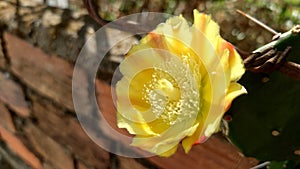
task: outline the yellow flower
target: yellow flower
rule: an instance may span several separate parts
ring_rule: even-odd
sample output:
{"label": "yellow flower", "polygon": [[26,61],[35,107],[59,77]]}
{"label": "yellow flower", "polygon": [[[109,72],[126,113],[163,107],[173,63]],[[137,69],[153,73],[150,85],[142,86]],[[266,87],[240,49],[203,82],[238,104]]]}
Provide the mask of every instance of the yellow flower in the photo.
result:
{"label": "yellow flower", "polygon": [[186,20],[181,16],[173,17],[161,24],[144,38],[128,52],[126,59],[120,65],[120,70],[123,75],[122,79],[118,82],[116,87],[117,101],[117,117],[118,127],[127,129],[129,133],[135,135],[131,145],[161,156],[170,156],[175,152],[180,142],[187,153],[196,142],[203,142],[214,133],[219,131],[219,127],[222,116],[228,109],[233,99],[238,96],[246,92],[245,88],[236,82],[244,74],[244,69],[241,58],[232,45],[219,36],[219,27],[209,16],[194,10],[194,24],[190,27]]}

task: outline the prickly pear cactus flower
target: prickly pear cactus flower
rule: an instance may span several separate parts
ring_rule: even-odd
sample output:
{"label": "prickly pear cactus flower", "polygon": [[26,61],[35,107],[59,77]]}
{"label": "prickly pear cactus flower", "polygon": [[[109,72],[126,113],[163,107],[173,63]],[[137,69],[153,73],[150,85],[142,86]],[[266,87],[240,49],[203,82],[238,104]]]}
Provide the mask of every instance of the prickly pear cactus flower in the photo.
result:
{"label": "prickly pear cactus flower", "polygon": [[117,123],[118,127],[127,129],[130,134],[134,135],[131,145],[142,149],[157,155],[166,157],[174,154],[180,143],[187,154],[195,143],[202,143],[215,132],[219,131],[222,117],[229,107],[233,99],[247,91],[237,81],[244,73],[244,67],[242,63],[242,59],[232,45],[221,37],[219,33],[219,26],[207,15],[194,10],[194,24],[190,26],[182,16],[176,16],[159,25],[128,52],[126,57],[119,67],[123,77],[116,85],[117,105]]}

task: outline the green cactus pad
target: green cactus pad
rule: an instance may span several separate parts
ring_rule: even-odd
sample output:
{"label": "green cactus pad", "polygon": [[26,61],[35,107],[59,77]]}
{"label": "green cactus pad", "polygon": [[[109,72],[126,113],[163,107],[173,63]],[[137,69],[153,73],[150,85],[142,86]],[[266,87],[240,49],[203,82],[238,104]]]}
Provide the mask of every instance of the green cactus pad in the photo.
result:
{"label": "green cactus pad", "polygon": [[293,161],[271,161],[270,165],[269,165],[268,169],[295,169],[296,165]]}
{"label": "green cactus pad", "polygon": [[274,72],[269,75],[247,72],[239,82],[244,85],[249,94],[241,96],[234,101],[228,113],[231,117],[231,121],[229,123],[229,137],[234,144],[241,149],[246,156],[253,157],[263,161],[268,160],[274,160],[279,161],[292,160],[298,163],[300,162],[300,82],[278,72]]}
{"label": "green cactus pad", "polygon": [[[300,81],[292,79],[278,72],[274,72],[269,75],[262,74],[258,74],[247,72],[243,77],[240,82],[245,86],[248,91],[248,95],[242,96],[235,100],[229,112],[231,116],[232,121],[229,122],[229,136],[233,142],[235,144],[243,151],[245,155],[254,157],[260,160],[275,160],[280,161],[291,160],[300,163]],[[291,30],[281,35],[279,39],[268,44],[256,50],[255,52],[259,52],[269,47],[274,47],[275,49],[283,51],[287,46],[291,46],[292,50],[290,54],[289,60],[299,62],[300,51],[299,47],[300,41],[300,32],[299,27],[295,27],[296,33]]]}

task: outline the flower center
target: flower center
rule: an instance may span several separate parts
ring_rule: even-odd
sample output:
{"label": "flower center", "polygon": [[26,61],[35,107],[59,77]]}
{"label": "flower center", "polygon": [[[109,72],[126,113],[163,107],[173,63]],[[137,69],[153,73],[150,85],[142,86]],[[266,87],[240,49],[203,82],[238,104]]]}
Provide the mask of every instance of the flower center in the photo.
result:
{"label": "flower center", "polygon": [[168,80],[163,78],[163,79],[158,80],[157,85],[155,91],[160,94],[166,97],[167,97],[168,100],[172,101],[179,100],[180,98],[180,89],[177,88],[173,86],[173,84]]}
{"label": "flower center", "polygon": [[157,118],[161,118],[164,121],[170,124],[170,125],[175,124],[178,119],[178,115],[182,112],[180,112],[181,101],[182,103],[181,96],[181,92],[175,80],[167,73],[160,70],[156,70],[152,75],[152,79],[148,84],[144,86],[144,96],[143,100],[146,100],[147,103],[151,105],[152,112],[154,113]]}
{"label": "flower center", "polygon": [[143,69],[130,80],[129,93],[129,98],[132,106],[141,113],[147,113],[151,112],[151,114],[145,114],[144,118],[151,118],[149,119],[143,119],[149,123],[156,120],[160,123],[166,124],[170,126],[192,119],[196,119],[201,108],[200,101],[201,75],[200,69],[196,63],[195,57],[182,55],[181,57],[173,56],[168,56],[167,54],[162,56],[163,61],[152,65],[147,69]]}
{"label": "flower center", "polygon": [[190,119],[195,119],[199,111],[200,105],[200,99],[199,86],[198,86],[194,76],[195,74],[191,73],[189,67],[180,60],[172,59],[171,59],[156,67],[154,69],[151,80],[146,84],[144,85],[143,94],[143,99],[146,103],[150,105],[152,111],[157,118],[162,119],[166,123],[170,125],[174,125],[185,120]]}

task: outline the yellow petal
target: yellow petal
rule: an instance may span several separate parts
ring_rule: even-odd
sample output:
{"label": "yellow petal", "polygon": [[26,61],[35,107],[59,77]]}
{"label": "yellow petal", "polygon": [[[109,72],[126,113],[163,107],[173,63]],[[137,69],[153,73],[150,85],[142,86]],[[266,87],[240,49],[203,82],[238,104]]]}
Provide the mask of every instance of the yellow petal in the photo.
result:
{"label": "yellow petal", "polygon": [[175,49],[174,46],[178,46],[177,47],[176,49],[180,49],[184,46],[188,46],[191,42],[191,38],[192,34],[190,33],[189,26],[186,20],[181,16],[175,16],[177,17],[173,17],[167,20],[166,23],[161,24],[153,31],[154,33],[163,35],[165,39],[169,46],[166,46]]}
{"label": "yellow petal", "polygon": [[178,144],[174,146],[174,147],[167,151],[163,153],[159,154],[159,156],[164,157],[169,157],[175,153],[178,147]]}
{"label": "yellow petal", "polygon": [[214,133],[218,132],[220,129],[220,125],[223,114],[219,116],[220,117],[215,118],[214,122],[207,125],[206,129],[205,130],[204,135],[207,139],[209,137]]}
{"label": "yellow petal", "polygon": [[120,115],[120,113],[117,113],[117,124],[119,128],[123,128],[127,129],[130,134],[145,136],[147,136],[158,135],[154,132],[153,132],[151,128],[145,123],[140,123],[134,122],[125,118]]}
{"label": "yellow petal", "polygon": [[123,60],[119,67],[122,74],[131,80],[136,74],[144,70],[152,68],[156,66],[153,66],[159,64],[164,61],[162,56],[159,55],[155,49],[149,48],[140,48],[139,51],[136,52],[131,54],[130,56]]}
{"label": "yellow petal", "polygon": [[133,140],[131,145],[138,147],[152,153],[166,156],[171,155],[170,153],[174,152],[174,149],[184,137],[191,135],[194,133],[198,126],[198,124],[195,125],[191,127],[188,126],[190,126],[189,122],[185,122],[184,121],[185,125],[176,125],[162,133],[158,136],[148,137],[135,137]]}
{"label": "yellow petal", "polygon": [[219,28],[218,24],[211,19],[211,16],[207,15],[203,13],[200,13],[196,10],[193,11],[194,15],[194,25],[200,32],[204,33],[205,37],[214,45],[216,40],[219,36]]}
{"label": "yellow petal", "polygon": [[238,54],[236,50],[234,50],[230,56],[230,61],[229,59],[231,70],[232,70],[231,73],[231,81],[236,81],[240,79],[245,72],[245,67],[244,69],[243,61],[239,54]]}
{"label": "yellow petal", "polygon": [[234,46],[228,42],[223,39],[221,41],[220,39],[217,49],[219,49],[219,54],[222,58],[222,56],[227,56],[227,57],[222,59],[224,60],[222,63],[225,69],[230,71],[230,81],[235,81],[239,80],[244,73],[245,71],[242,58],[240,56],[234,48]]}
{"label": "yellow petal", "polygon": [[194,10],[194,24],[192,28],[191,27],[191,31],[193,35],[191,45],[192,50],[194,51],[199,58],[203,64],[203,65],[208,73],[215,72],[214,67],[218,65],[220,58],[219,60],[218,54],[216,50],[217,45],[220,38],[218,25],[213,21],[212,21],[210,16],[200,13],[196,10]]}
{"label": "yellow petal", "polygon": [[197,120],[198,126],[195,132],[192,134],[186,137],[182,140],[182,145],[185,152],[186,153],[188,153],[194,144],[199,140],[201,135],[204,131],[203,132],[203,127],[205,123],[205,117],[207,112],[209,112],[209,104],[203,104],[201,112],[202,113],[198,115]]}
{"label": "yellow petal", "polygon": [[241,85],[237,83],[233,82],[234,83],[231,83],[228,89],[225,100],[225,110],[227,111],[229,108],[231,104],[231,103],[233,100],[234,99],[240,95],[248,93],[247,92],[247,90]]}
{"label": "yellow petal", "polygon": [[242,94],[243,94],[247,93],[246,89],[241,85],[237,83],[233,82],[231,82],[229,87],[225,98],[225,111],[224,109],[223,113],[219,114],[219,116],[215,118],[213,122],[208,124],[205,130],[205,133],[204,133],[206,137],[209,137],[214,133],[218,132],[220,130],[219,126],[220,127],[221,120],[225,112],[228,110],[233,99]]}

